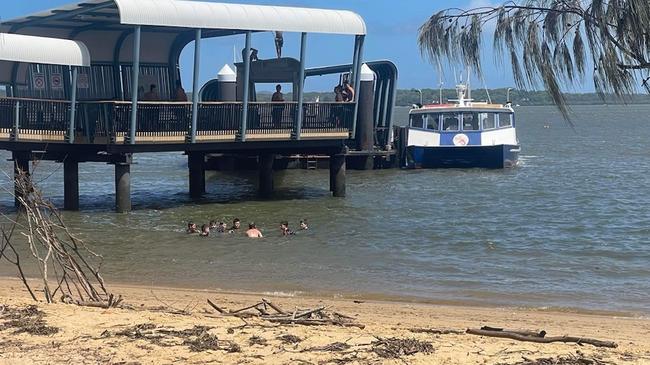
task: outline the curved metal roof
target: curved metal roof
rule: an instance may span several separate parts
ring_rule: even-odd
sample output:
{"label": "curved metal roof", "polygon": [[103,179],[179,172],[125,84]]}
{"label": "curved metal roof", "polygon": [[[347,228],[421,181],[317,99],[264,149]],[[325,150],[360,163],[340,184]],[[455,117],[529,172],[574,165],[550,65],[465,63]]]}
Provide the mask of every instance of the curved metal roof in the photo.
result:
{"label": "curved metal roof", "polygon": [[362,17],[350,11],[287,7],[217,3],[179,0],[115,0],[120,12],[121,24],[162,26],[211,29],[231,29],[261,31],[275,31],[344,34],[361,35],[366,34],[366,27]]}
{"label": "curved metal roof", "polygon": [[[88,0],[79,3],[35,14],[28,17],[11,20],[3,24],[17,25],[18,27],[45,24],[74,28],[74,23],[92,23],[96,16],[102,17],[105,22],[112,16],[119,16],[119,24],[161,27],[170,27],[249,31],[276,31],[360,35],[366,35],[366,26],[362,17],[352,11],[276,6],[231,4],[202,1],[172,0]],[[111,12],[116,7],[119,11],[119,15]]]}
{"label": "curved metal roof", "polygon": [[89,52],[85,44],[77,41],[13,34],[0,33],[0,61],[27,63],[49,64],[77,66],[90,66],[91,61]]}

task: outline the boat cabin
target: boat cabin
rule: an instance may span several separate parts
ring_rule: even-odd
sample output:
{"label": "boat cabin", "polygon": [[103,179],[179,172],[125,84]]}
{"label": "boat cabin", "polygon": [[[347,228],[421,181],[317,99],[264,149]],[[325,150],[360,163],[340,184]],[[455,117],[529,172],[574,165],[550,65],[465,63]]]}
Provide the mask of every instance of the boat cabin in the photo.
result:
{"label": "boat cabin", "polygon": [[448,132],[471,131],[469,132],[486,131],[507,128],[513,128],[515,125],[514,113],[511,108],[498,105],[486,105],[475,104],[474,108],[458,108],[454,106],[447,105],[433,106],[425,106],[420,109],[411,110],[409,124],[410,128],[419,129],[442,133]]}

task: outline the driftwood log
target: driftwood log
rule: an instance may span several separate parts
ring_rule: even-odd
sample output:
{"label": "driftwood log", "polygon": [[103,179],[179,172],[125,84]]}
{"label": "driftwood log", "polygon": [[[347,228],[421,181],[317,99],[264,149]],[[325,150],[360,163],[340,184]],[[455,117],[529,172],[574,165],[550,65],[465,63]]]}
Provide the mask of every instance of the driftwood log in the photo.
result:
{"label": "driftwood log", "polygon": [[564,336],[554,337],[549,337],[529,336],[518,333],[510,332],[502,330],[498,331],[493,330],[475,329],[467,329],[467,334],[476,335],[489,337],[504,338],[527,342],[542,343],[552,343],[556,342],[569,343],[575,343],[579,345],[587,344],[599,347],[616,348],[617,344],[614,342],[581,337]]}
{"label": "driftwood log", "polygon": [[[207,300],[209,306],[223,316],[230,316],[242,319],[247,318],[258,318],[273,323],[285,325],[296,324],[294,325],[316,326],[331,325],[345,327],[356,327],[362,329],[366,326],[355,322],[354,318],[334,312],[327,312],[325,307],[320,307],[312,309],[300,310],[296,309],[294,312],[290,313],[284,310],[279,306],[266,299],[262,299],[262,301],[255,304],[234,310],[227,310],[219,306],[210,300]],[[271,309],[276,313],[269,313]],[[251,313],[254,309],[257,313]]]}

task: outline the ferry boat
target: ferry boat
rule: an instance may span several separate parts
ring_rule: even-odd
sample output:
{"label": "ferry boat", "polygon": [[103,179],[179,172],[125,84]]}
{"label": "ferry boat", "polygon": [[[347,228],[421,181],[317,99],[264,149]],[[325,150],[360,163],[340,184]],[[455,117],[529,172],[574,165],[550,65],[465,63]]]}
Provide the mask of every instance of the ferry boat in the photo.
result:
{"label": "ferry boat", "polygon": [[469,90],[466,85],[461,84],[456,87],[458,99],[446,104],[419,105],[409,112],[409,124],[406,130],[406,168],[484,168],[499,169],[517,167],[520,147],[516,132],[516,122],[513,108],[509,102],[505,105],[474,101],[466,96]]}

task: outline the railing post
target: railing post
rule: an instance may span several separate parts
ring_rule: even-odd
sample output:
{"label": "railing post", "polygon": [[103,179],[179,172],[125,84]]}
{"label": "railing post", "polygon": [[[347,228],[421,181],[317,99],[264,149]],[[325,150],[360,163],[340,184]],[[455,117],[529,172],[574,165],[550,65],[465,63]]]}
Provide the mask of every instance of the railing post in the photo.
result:
{"label": "railing post", "polygon": [[199,79],[200,57],[202,30],[197,28],[195,35],[194,67],[193,76],[193,84],[192,107],[192,119],[191,124],[190,139],[191,143],[196,143],[198,116],[199,88]]}
{"label": "railing post", "polygon": [[294,137],[297,141],[301,139],[301,132],[303,123],[304,115],[304,96],[305,74],[306,52],[307,37],[307,33],[303,32],[301,35],[300,68],[299,75],[298,106],[297,117],[294,134],[295,133]]}
{"label": "railing post", "polygon": [[361,35],[362,36],[357,36],[358,41],[357,44],[357,51],[356,53],[357,57],[355,61],[354,80],[355,99],[354,102],[355,103],[353,119],[353,129],[351,139],[355,139],[356,137],[357,122],[359,107],[359,91],[361,80],[360,74],[363,61],[363,52],[364,46],[365,36]]}
{"label": "railing post", "polygon": [[239,138],[242,142],[246,140],[246,136],[248,116],[249,100],[250,78],[251,56],[250,58],[252,32],[247,30],[246,35],[246,42],[244,56],[245,54],[244,63],[244,75],[243,86],[242,109],[241,127],[240,134]]}
{"label": "railing post", "polygon": [[68,143],[73,144],[75,141],[75,130],[76,132],[75,124],[77,97],[77,89],[78,71],[78,67],[73,67],[72,75],[71,92],[71,96],[70,117],[68,135],[67,140],[68,138]]}
{"label": "railing post", "polygon": [[130,127],[128,143],[135,144],[136,140],[137,121],[138,103],[138,95],[140,59],[141,26],[136,26],[133,37],[133,54],[132,77],[132,84],[131,88],[132,98]]}
{"label": "railing post", "polygon": [[14,119],[13,134],[11,137],[12,141],[18,141],[19,137],[20,117],[20,101],[16,99],[15,106],[15,112]]}

